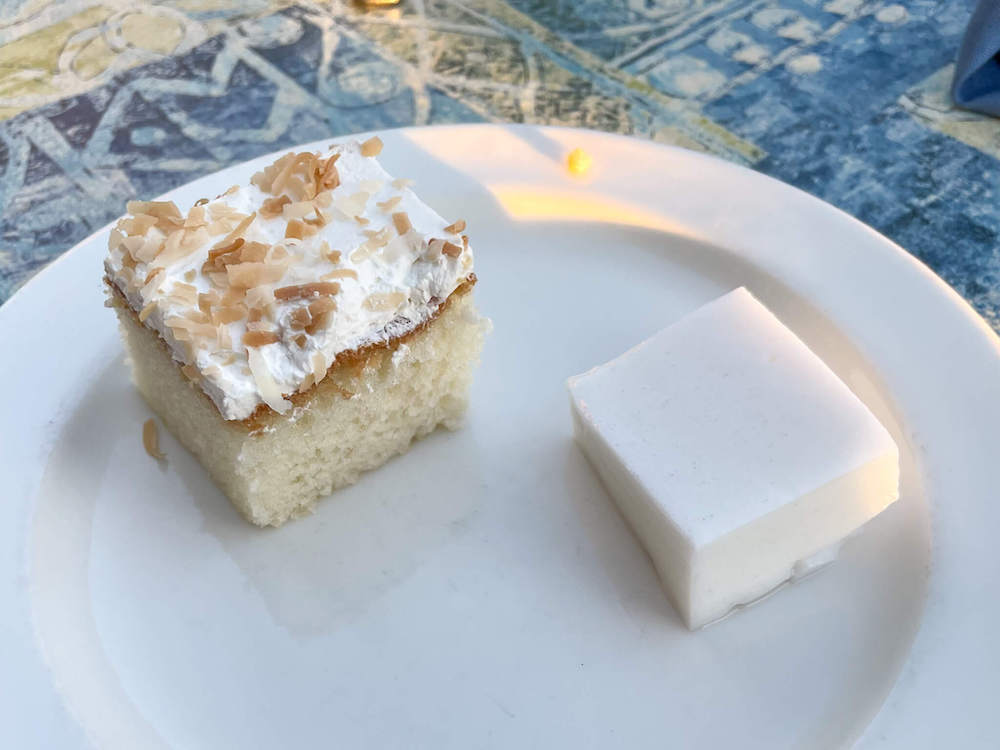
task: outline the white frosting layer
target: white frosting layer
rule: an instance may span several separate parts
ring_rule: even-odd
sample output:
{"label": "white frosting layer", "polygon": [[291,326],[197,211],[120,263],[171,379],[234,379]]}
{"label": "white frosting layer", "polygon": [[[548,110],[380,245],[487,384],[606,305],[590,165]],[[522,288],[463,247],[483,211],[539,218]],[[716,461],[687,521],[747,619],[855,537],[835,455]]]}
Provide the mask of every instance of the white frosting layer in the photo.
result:
{"label": "white frosting layer", "polygon": [[[213,289],[211,280],[202,270],[210,249],[226,237],[226,232],[208,234],[196,250],[173,262],[154,258],[147,263],[138,260],[132,273],[126,267],[126,249],[114,232],[105,265],[107,276],[128,300],[134,311],[149,310],[145,324],[158,332],[171,349],[175,360],[198,369],[197,381],[228,421],[246,419],[264,402],[283,412],[289,402],[261,391],[261,382],[271,378],[284,396],[298,391],[316,369],[318,352],[326,368],[338,353],[401,335],[426,321],[442,302],[472,273],[473,259],[471,247],[456,257],[428,250],[429,241],[438,237],[462,246],[461,236],[444,231],[451,223],[421,201],[409,188],[392,178],[373,157],[363,155],[357,142],[338,146],[320,158],[340,152],[336,165],[341,182],[332,192],[333,219],[314,235],[301,240],[284,238],[289,219],[281,215],[269,219],[258,215],[242,235],[246,241],[283,246],[294,257],[283,277],[270,288],[317,282],[334,269],[353,270],[357,276],[330,279],[341,286],[334,298],[337,307],[323,328],[308,336],[304,348],[293,341],[303,332],[291,324],[290,316],[310,300],[286,300],[273,305],[273,320],[264,321],[281,336],[278,342],[259,347],[253,361],[248,361],[247,350],[241,343],[248,324],[245,318],[228,324],[232,355],[220,345],[194,347],[178,340],[168,321],[193,310],[190,304],[169,296],[176,285],[193,285],[200,294]],[[244,215],[257,211],[270,196],[254,185],[240,186],[206,205],[206,210],[223,203]],[[374,232],[384,231],[392,239],[369,254],[362,248]],[[404,211],[413,229],[400,236],[391,215]],[[142,288],[142,282],[156,267],[163,267],[152,287]],[[374,294],[391,303],[388,309],[380,309],[369,298]],[[328,248],[342,252],[339,262],[332,262],[325,253]],[[369,223],[362,223],[335,209],[340,205]],[[376,205],[398,197],[396,205],[382,207]]]}

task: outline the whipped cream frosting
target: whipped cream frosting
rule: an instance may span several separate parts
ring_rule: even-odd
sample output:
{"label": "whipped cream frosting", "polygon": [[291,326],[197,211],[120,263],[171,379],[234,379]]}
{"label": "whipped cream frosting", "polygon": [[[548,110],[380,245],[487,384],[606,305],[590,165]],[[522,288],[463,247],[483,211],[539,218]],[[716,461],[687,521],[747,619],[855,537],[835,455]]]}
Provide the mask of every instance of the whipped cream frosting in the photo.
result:
{"label": "whipped cream frosting", "polygon": [[[283,414],[292,406],[286,397],[321,380],[338,353],[394,338],[424,323],[473,270],[473,252],[462,234],[464,223],[444,219],[416,196],[405,181],[392,179],[372,154],[380,149],[378,141],[338,145],[316,156],[317,171],[333,156],[339,183],[329,190],[302,188],[301,181],[284,192],[264,192],[271,180],[255,178],[256,184],[234,187],[221,196],[149,226],[149,204],[130,204],[130,213],[112,232],[105,267],[108,280],[124,295],[145,325],[158,332],[183,370],[210,397],[225,420],[246,420],[262,403]],[[267,265],[262,284],[234,292],[226,283],[226,269],[211,265],[210,251],[220,252],[232,243],[234,233],[246,243],[261,243],[268,248],[265,263],[242,263],[245,269]],[[309,292],[298,297],[283,296],[282,290],[305,284],[324,284],[336,307],[305,331],[301,325],[305,311],[321,294]],[[259,320],[227,320],[219,308],[234,304],[241,309],[258,307]],[[249,347],[243,343],[246,333],[264,329],[273,342]],[[305,221],[313,235],[296,238],[288,225]],[[153,213],[172,213],[168,204],[156,204]],[[179,244],[168,235],[184,231]],[[217,299],[229,292],[227,302]]]}

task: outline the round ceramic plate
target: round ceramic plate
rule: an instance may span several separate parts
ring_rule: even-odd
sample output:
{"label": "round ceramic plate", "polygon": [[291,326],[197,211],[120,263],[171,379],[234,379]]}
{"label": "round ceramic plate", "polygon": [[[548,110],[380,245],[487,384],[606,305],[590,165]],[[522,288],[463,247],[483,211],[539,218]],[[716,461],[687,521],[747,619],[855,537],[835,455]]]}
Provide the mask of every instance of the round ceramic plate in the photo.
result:
{"label": "round ceramic plate", "polygon": [[[1000,442],[1000,341],[942,281],[891,242],[830,206],[759,174],[696,153],[583,131],[522,127],[470,126],[384,132],[383,163],[396,175],[416,178],[418,194],[446,216],[467,218],[476,251],[477,303],[493,321],[464,429],[434,435],[281,530],[257,530],[238,516],[193,458],[164,433],[165,467],[145,456],[139,434],[149,412],[129,383],[112,312],[102,306],[101,264],[108,230],[99,231],[51,266],[1,308],[0,516],[1,744],[8,747],[223,748],[327,747],[490,748],[686,747],[995,746],[1000,602],[992,588],[1000,573],[997,453]],[[902,453],[902,498],[846,544],[837,564],[706,630],[687,632],[662,594],[652,566],[572,440],[565,379],[624,351],[695,307],[744,284],[831,365],[892,431]],[[271,156],[196,181],[167,196],[185,205],[246,180]],[[566,172],[565,157],[576,146],[590,152],[594,165],[582,179]]]}

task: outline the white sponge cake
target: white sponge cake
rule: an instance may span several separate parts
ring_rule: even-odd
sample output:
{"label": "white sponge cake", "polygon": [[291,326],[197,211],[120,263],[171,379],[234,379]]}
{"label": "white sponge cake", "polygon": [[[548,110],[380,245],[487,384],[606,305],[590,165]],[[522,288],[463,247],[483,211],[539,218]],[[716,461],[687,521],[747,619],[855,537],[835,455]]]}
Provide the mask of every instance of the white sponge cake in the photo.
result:
{"label": "white sponge cake", "polygon": [[472,304],[473,256],[463,221],[447,221],[418,199],[406,181],[393,179],[377,162],[380,140],[334,146],[327,153],[289,153],[255,176],[250,185],[235,186],[213,200],[201,200],[185,213],[170,202],[134,202],[111,235],[105,269],[111,300],[118,313],[136,386],[169,429],[192,451],[247,518],[258,525],[278,525],[311,509],[318,498],[357,479],[360,472],[376,467],[437,426],[456,427],[461,417],[486,326]]}

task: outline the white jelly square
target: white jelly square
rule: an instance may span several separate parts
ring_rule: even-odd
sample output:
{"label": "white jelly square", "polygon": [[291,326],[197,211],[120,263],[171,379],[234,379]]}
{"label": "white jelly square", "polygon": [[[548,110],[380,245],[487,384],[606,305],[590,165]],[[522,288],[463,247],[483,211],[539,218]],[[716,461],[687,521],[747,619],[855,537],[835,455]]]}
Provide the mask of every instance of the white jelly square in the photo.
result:
{"label": "white jelly square", "polygon": [[753,602],[787,580],[832,557],[843,539],[898,498],[898,449],[888,432],[850,389],[815,354],[745,289],[740,288],[698,309],[617,358],[569,381],[577,440],[652,559],[667,592],[688,627],[697,628],[726,615],[735,606]]}

